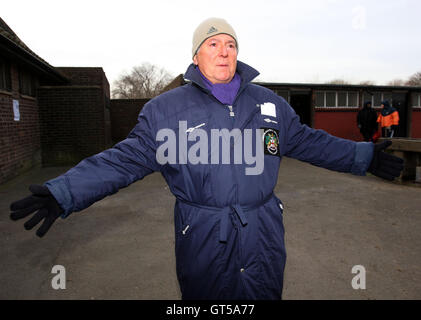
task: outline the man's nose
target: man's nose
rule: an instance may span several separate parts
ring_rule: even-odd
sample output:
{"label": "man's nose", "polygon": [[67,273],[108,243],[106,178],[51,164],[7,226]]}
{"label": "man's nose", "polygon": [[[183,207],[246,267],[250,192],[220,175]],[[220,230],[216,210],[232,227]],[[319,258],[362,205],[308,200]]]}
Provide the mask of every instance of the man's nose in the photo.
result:
{"label": "man's nose", "polygon": [[226,46],[224,45],[222,45],[220,51],[220,55],[224,57],[228,56],[228,51]]}

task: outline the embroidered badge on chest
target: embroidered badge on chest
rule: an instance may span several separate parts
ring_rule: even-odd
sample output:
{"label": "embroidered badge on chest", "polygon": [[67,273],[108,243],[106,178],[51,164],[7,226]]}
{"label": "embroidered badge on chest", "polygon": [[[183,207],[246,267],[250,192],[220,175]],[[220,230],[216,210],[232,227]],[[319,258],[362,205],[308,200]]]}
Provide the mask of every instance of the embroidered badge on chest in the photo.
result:
{"label": "embroidered badge on chest", "polygon": [[266,154],[280,157],[279,142],[279,131],[272,128],[261,128],[263,131],[263,136],[264,150],[264,154]]}

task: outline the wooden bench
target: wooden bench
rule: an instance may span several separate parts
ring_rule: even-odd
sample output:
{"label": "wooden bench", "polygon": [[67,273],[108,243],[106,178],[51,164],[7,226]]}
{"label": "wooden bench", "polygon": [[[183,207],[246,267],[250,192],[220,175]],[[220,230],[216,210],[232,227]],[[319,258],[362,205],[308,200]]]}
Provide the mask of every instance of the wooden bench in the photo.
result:
{"label": "wooden bench", "polygon": [[386,149],[387,151],[394,155],[395,155],[404,159],[404,169],[401,175],[398,180],[402,181],[405,180],[411,180],[416,182],[421,183],[421,139],[403,138],[380,138],[379,142],[386,140],[392,140],[392,145]]}

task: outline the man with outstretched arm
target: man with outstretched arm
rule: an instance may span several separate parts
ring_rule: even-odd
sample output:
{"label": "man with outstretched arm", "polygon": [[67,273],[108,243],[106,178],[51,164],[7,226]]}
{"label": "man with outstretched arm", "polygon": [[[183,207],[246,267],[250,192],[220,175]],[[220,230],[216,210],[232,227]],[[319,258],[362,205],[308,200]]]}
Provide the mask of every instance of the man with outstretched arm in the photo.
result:
{"label": "man with outstretched arm", "polygon": [[[139,114],[138,122],[126,139],[111,148],[84,160],[65,173],[41,186],[35,185],[30,187],[32,195],[11,204],[11,218],[17,220],[36,212],[24,226],[28,230],[44,220],[36,235],[43,236],[58,217],[67,218],[71,213],[80,211],[155,171],[161,172],[176,199],[174,211],[176,268],[183,299],[281,299],[286,255],[284,240],[283,203],[273,192],[277,182],[279,165],[283,156],[295,158],[328,169],[363,176],[368,172],[391,181],[402,171],[402,160],[384,152],[390,141],[375,145],[368,142],[356,142],[335,137],[321,130],[316,130],[300,123],[299,118],[287,102],[270,90],[250,82],[260,73],[249,65],[237,60],[239,42],[234,29],[223,19],[211,18],[202,22],[193,33],[192,62],[185,74],[188,84],[169,91],[149,101]],[[247,159],[250,152],[255,158],[253,163]]]}

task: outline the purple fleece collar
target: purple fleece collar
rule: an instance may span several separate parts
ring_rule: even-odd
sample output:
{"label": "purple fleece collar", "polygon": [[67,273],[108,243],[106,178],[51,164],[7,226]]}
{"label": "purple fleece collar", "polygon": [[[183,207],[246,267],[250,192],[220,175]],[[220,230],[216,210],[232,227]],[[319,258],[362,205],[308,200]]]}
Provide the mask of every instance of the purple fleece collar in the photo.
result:
{"label": "purple fleece collar", "polygon": [[241,79],[240,75],[236,72],[233,78],[230,83],[224,84],[225,83],[217,84],[212,84],[200,71],[197,66],[197,70],[201,76],[207,88],[211,91],[212,95],[222,103],[228,105],[232,105],[238,92],[241,83]]}

